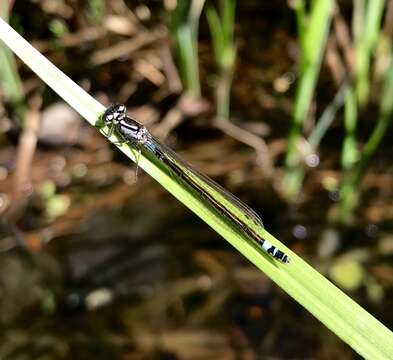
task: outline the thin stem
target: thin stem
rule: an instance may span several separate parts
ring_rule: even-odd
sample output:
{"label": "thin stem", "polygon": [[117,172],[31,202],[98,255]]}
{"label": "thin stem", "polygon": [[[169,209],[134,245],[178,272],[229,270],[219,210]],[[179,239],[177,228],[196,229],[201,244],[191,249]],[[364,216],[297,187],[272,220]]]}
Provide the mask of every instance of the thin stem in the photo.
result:
{"label": "thin stem", "polygon": [[372,157],[378,148],[392,120],[393,112],[393,104],[392,100],[393,96],[393,60],[391,60],[391,64],[386,72],[385,78],[384,89],[380,106],[380,115],[377,124],[362,150],[359,162],[345,174],[340,192],[341,196],[340,213],[340,218],[344,221],[348,219],[352,211],[356,205],[356,200],[357,194],[356,190],[359,186],[371,157]]}
{"label": "thin stem", "polygon": [[369,77],[371,57],[377,44],[382,17],[385,1],[383,0],[373,0],[368,2],[367,10],[363,21],[359,19],[364,8],[362,2],[358,3],[360,15],[356,17],[358,22],[363,22],[364,26],[360,28],[359,24],[356,25],[355,41],[356,61],[356,94],[360,106],[364,106],[369,96],[369,92],[370,82]]}
{"label": "thin stem", "polygon": [[[284,193],[290,201],[296,198],[300,188],[302,176],[300,172],[301,157],[298,147],[302,136],[301,132],[303,123],[309,111],[319,71],[323,53],[325,48],[331,20],[334,2],[329,0],[315,0],[313,4],[307,28],[305,28],[304,41],[301,46],[302,50],[301,60],[300,79],[297,89],[293,114],[293,122],[288,137],[288,148],[285,161],[286,168],[282,183],[282,188]],[[299,20],[297,21],[305,25],[305,20]]]}

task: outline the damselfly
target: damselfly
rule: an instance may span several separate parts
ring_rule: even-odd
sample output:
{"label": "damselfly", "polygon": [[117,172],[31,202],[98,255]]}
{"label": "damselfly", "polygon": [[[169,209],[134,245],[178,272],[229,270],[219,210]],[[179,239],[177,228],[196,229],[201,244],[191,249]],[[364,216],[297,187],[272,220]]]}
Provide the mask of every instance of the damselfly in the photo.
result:
{"label": "damselfly", "polygon": [[205,200],[219,213],[224,216],[226,220],[231,226],[240,231],[259,245],[264,251],[275,259],[285,263],[289,263],[289,258],[286,254],[264,239],[258,234],[257,229],[263,227],[262,219],[249,207],[214,181],[192,168],[188,163],[183,160],[172,150],[154,138],[149,132],[146,127],[130,118],[126,114],[126,107],[121,104],[116,104],[109,107],[102,116],[103,121],[109,127],[109,137],[114,132],[118,133],[124,142],[128,142],[139,151],[152,156],[170,170],[171,174]]}

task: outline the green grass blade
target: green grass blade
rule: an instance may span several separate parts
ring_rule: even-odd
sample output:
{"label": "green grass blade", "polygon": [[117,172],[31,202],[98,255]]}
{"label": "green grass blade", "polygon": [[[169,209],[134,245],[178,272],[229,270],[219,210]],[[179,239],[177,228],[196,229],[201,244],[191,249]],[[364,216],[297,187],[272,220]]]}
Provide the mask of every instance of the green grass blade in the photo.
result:
{"label": "green grass blade", "polygon": [[383,0],[369,0],[368,3],[364,21],[364,27],[360,29],[360,34],[358,34],[355,44],[356,60],[356,91],[358,100],[360,105],[363,106],[368,99],[369,95],[370,80],[369,79],[370,66],[371,58],[379,37],[380,27],[385,1]]}
{"label": "green grass blade", "polygon": [[369,139],[366,143],[362,151],[360,163],[361,163],[360,168],[364,169],[371,157],[375,152],[383,138],[386,133],[386,131],[392,121],[393,111],[393,53],[392,55],[391,64],[387,70],[385,76],[384,89],[381,102],[380,109],[380,116],[378,122],[371,135]]}
{"label": "green grass blade", "polygon": [[[24,101],[24,96],[22,84],[20,79],[15,61],[14,56],[10,50],[4,44],[0,44],[0,83],[4,94],[7,101],[9,101],[13,104],[17,111],[19,118],[22,119],[24,112],[24,107],[20,104]],[[5,3],[0,4],[0,16],[8,22],[8,13],[9,11],[7,2],[3,2]]]}
{"label": "green grass blade", "polygon": [[224,37],[224,42],[226,45],[226,47],[233,47],[234,39],[235,18],[236,10],[236,0],[227,0],[222,2],[222,26]]}
{"label": "green grass blade", "polygon": [[284,193],[289,200],[295,200],[301,187],[302,173],[300,169],[302,163],[298,148],[301,136],[303,123],[309,111],[320,68],[323,53],[324,53],[326,41],[328,36],[334,2],[330,0],[315,0],[313,3],[307,27],[304,29],[305,20],[298,19],[301,13],[304,16],[303,1],[297,2],[298,25],[301,37],[300,40],[302,51],[300,65],[300,79],[296,91],[296,95],[293,113],[293,122],[288,137],[288,148],[285,161],[286,169],[283,178],[282,188]]}
{"label": "green grass blade", "polygon": [[195,55],[196,50],[195,50],[193,37],[192,32],[189,26],[185,24],[179,26],[176,30],[175,38],[178,45],[177,48],[178,58],[180,71],[183,82],[185,89],[191,96],[198,97],[200,96],[200,83],[199,76],[198,59]]}
{"label": "green grass blade", "polygon": [[356,132],[358,116],[357,107],[356,96],[354,91],[351,85],[346,93],[345,104],[344,119],[345,131],[345,135],[343,143],[343,149],[342,153],[341,162],[342,167],[345,171],[350,170],[358,158],[357,143],[355,132]]}
{"label": "green grass blade", "polygon": [[384,87],[380,105],[380,114],[377,123],[370,136],[363,148],[360,154],[358,162],[344,174],[343,180],[340,191],[340,207],[339,218],[343,221],[348,219],[356,205],[357,197],[357,190],[365,172],[370,159],[376,151],[386,133],[388,128],[392,122],[393,112],[393,54],[391,55],[390,64],[385,72],[384,81]]}
{"label": "green grass blade", "polygon": [[359,156],[356,137],[355,135],[358,117],[358,112],[356,94],[351,84],[346,94],[345,103],[344,119],[345,133],[341,157],[341,164],[343,171],[342,183],[340,189],[340,209],[337,220],[344,223],[348,221],[352,210],[356,205],[358,197],[358,193],[355,187],[353,172],[353,168]]}
{"label": "green grass blade", "polygon": [[13,57],[12,53],[2,44],[0,47],[0,80],[2,88],[7,99],[13,103],[17,104],[21,102],[24,98],[22,85],[18,74],[16,64]]}
{"label": "green grass blade", "polygon": [[292,5],[295,11],[298,35],[300,50],[302,52],[304,52],[305,45],[304,44],[305,40],[306,26],[306,17],[307,19],[304,0],[295,0]]}
{"label": "green grass blade", "polygon": [[200,97],[201,93],[201,88],[199,74],[198,45],[198,33],[200,16],[204,5],[205,0],[191,0],[189,1],[182,1],[177,3],[175,8],[170,15],[170,30],[172,35],[175,40],[175,49],[177,57],[178,65],[183,85],[186,92],[193,97]]}
{"label": "green grass blade", "polygon": [[0,17],[0,38],[18,57],[61,97],[93,126],[97,120],[97,114],[102,113],[105,109],[102,105],[65,75],[47,59],[38,52],[3,20]]}
{"label": "green grass blade", "polygon": [[[291,263],[286,265],[274,261],[260,250],[249,240],[230,226],[202,199],[193,195],[160,166],[156,162],[142,156],[139,160],[139,165],[177,198],[192,210],[283,289],[361,355],[370,359],[393,359],[393,333],[335,286],[277,240],[266,230],[262,228],[257,229],[261,236],[288,253],[291,258]],[[54,90],[77,111],[92,124],[96,124],[98,118],[104,110],[103,106],[90,96],[34,49],[4,22],[0,19],[0,38],[34,71]],[[134,153],[128,146],[124,145],[119,147],[130,159],[135,159]],[[114,135],[110,140],[117,140]]]}
{"label": "green grass blade", "polygon": [[320,118],[317,122],[313,130],[308,139],[309,144],[314,151],[316,151],[323,137],[327,132],[336,116],[337,111],[341,108],[344,103],[347,91],[348,91],[348,84],[344,83],[339,90],[332,101],[327,107],[322,114]]}
{"label": "green grass blade", "polygon": [[208,23],[212,38],[213,48],[216,60],[222,67],[222,56],[224,49],[225,45],[225,41],[220,19],[216,9],[214,8],[212,4],[209,4],[205,10]]}
{"label": "green grass blade", "polygon": [[[313,152],[317,152],[320,143],[322,139],[329,129],[332,123],[335,118],[337,111],[343,106],[348,88],[348,84],[344,83],[336,94],[334,98],[331,103],[327,106],[321,116],[318,120],[313,130],[307,140],[309,146],[307,150],[309,155],[313,153]],[[303,181],[306,171],[305,167],[299,166],[297,170],[297,179],[300,185]]]}
{"label": "green grass blade", "polygon": [[236,48],[234,40],[235,16],[236,0],[228,0],[220,4],[220,14],[212,4],[208,4],[205,11],[211,35],[215,58],[219,71],[215,86],[216,108],[216,118],[222,120],[229,120],[230,114],[230,96],[236,57]]}

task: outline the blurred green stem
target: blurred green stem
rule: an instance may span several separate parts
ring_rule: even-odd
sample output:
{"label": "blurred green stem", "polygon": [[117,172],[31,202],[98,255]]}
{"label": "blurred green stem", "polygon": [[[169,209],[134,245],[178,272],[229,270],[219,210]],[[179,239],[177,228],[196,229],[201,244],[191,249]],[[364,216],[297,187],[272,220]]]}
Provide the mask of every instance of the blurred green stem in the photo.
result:
{"label": "blurred green stem", "polygon": [[303,52],[305,47],[304,42],[305,41],[306,23],[307,16],[305,6],[304,0],[295,0],[294,3],[295,14],[296,18],[299,41],[301,52]]}
{"label": "blurred green stem", "polygon": [[330,104],[326,108],[320,118],[317,122],[315,127],[309,137],[308,142],[312,150],[312,151],[316,151],[323,137],[326,133],[334,119],[337,112],[343,105],[345,101],[346,96],[348,89],[348,85],[345,81],[341,86],[339,90]]}
{"label": "blurred green stem", "polygon": [[[8,101],[12,104],[17,114],[19,119],[23,119],[24,115],[24,95],[22,83],[19,76],[14,56],[10,50],[2,43],[0,43],[0,83],[6,99]],[[2,1],[0,4],[0,15],[4,20],[8,21],[8,1]]]}
{"label": "blurred green stem", "polygon": [[[326,108],[317,122],[315,127],[311,133],[307,140],[308,147],[306,150],[307,154],[311,154],[316,152],[323,137],[325,135],[333,121],[337,112],[343,105],[345,101],[347,90],[348,92],[348,85],[345,81],[341,86],[339,90],[332,101]],[[305,168],[300,166],[299,166],[297,174],[297,179],[299,183],[302,183],[305,175]]]}
{"label": "blurred green stem", "polygon": [[393,56],[385,75],[384,88],[380,105],[380,115],[377,124],[360,154],[359,161],[350,169],[345,173],[340,191],[340,196],[341,200],[340,204],[339,219],[344,222],[348,220],[353,210],[356,205],[357,193],[356,189],[358,188],[362,179],[370,159],[373,155],[381,142],[392,119],[393,113]]}
{"label": "blurred green stem", "polygon": [[220,15],[213,5],[209,4],[206,9],[206,14],[211,34],[215,58],[219,71],[218,80],[216,86],[216,115],[218,119],[224,120],[228,120],[230,116],[230,95],[235,63],[236,53],[236,49],[234,41],[235,13],[236,5],[236,0],[226,0],[220,2]]}
{"label": "blurred green stem", "polygon": [[356,161],[358,156],[356,136],[355,134],[357,123],[357,117],[358,119],[356,96],[352,87],[350,86],[346,94],[345,101],[344,123],[345,127],[345,134],[343,144],[343,149],[341,159],[341,164],[344,171],[350,170]]}
{"label": "blurred green stem", "polygon": [[378,42],[381,21],[385,0],[376,0],[370,1],[354,0],[353,25],[356,61],[355,74],[355,88],[350,90],[347,94],[345,109],[345,129],[346,133],[343,146],[342,159],[342,167],[344,171],[340,189],[340,205],[338,216],[340,222],[348,222],[357,204],[359,186],[370,158],[376,150],[390,121],[391,107],[389,103],[393,97],[392,88],[392,70],[390,65],[386,73],[384,88],[380,109],[380,117],[369,139],[360,153],[357,148],[355,132],[359,106],[363,107],[369,99],[370,85],[369,75],[371,58]]}
{"label": "blurred green stem", "polygon": [[186,93],[193,97],[199,97],[201,93],[200,87],[199,70],[198,58],[196,55],[197,50],[195,48],[196,44],[193,43],[193,37],[190,28],[186,25],[182,25],[176,30],[176,35],[177,49],[179,62],[180,72],[182,80]]}
{"label": "blurred green stem", "polygon": [[216,115],[218,119],[229,120],[230,116],[230,96],[231,88],[233,77],[233,71],[222,71],[219,77],[218,81],[216,85],[216,105],[217,109],[216,111]]}
{"label": "blurred green stem", "polygon": [[345,128],[345,132],[341,157],[341,166],[343,170],[343,177],[340,190],[340,204],[339,219],[347,219],[351,209],[355,207],[357,202],[357,189],[354,187],[356,182],[354,177],[355,171],[354,165],[358,159],[359,155],[355,133],[356,129],[358,114],[357,101],[355,91],[351,85],[347,92],[345,100],[344,122]]}
{"label": "blurred green stem", "polygon": [[303,123],[309,111],[311,104],[316,82],[320,67],[322,57],[325,47],[330,25],[334,3],[332,0],[315,0],[312,4],[312,8],[307,20],[305,20],[304,1],[296,0],[295,5],[299,31],[301,54],[299,72],[300,72],[299,81],[297,88],[293,114],[293,121],[288,138],[288,148],[285,163],[286,168],[282,184],[283,191],[289,200],[294,200],[299,192],[303,177],[301,167],[303,166],[298,148],[300,142]]}
{"label": "blurred green stem", "polygon": [[369,97],[370,82],[369,77],[371,57],[377,44],[385,1],[383,0],[367,0],[367,10],[365,7],[364,0],[354,0],[354,35],[355,43],[356,65],[355,69],[356,87],[356,94],[359,105],[364,107]]}
{"label": "blurred green stem", "polygon": [[175,45],[180,73],[186,93],[193,97],[199,97],[201,93],[199,73],[198,46],[198,36],[200,16],[205,2],[205,0],[196,0],[188,1],[184,0],[178,2],[175,9],[171,15],[171,32],[175,41]]}
{"label": "blurred green stem", "polygon": [[89,9],[88,16],[93,24],[96,25],[101,25],[105,16],[106,8],[106,4],[105,0],[89,0],[87,1]]}

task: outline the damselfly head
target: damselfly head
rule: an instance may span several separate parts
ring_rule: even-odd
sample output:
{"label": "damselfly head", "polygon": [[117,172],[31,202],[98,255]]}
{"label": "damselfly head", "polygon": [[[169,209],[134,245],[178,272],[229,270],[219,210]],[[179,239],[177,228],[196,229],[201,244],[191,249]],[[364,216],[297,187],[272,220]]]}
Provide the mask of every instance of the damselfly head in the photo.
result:
{"label": "damselfly head", "polygon": [[119,124],[121,120],[123,120],[126,116],[126,109],[125,105],[121,104],[114,104],[107,109],[103,115],[103,119],[106,124],[106,125],[115,124],[113,125]]}

